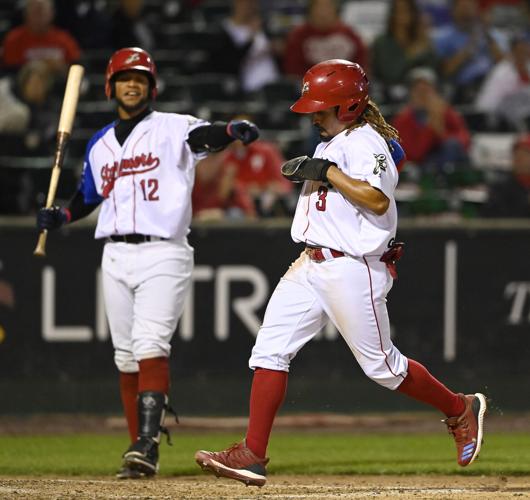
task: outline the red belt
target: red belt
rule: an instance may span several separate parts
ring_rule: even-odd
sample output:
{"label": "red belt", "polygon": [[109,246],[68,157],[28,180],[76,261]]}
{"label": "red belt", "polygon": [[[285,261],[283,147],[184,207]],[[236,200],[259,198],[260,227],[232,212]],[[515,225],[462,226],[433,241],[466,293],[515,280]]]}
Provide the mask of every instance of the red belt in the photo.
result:
{"label": "red belt", "polygon": [[[323,248],[319,247],[306,247],[305,251],[313,262],[319,263],[327,260],[323,252]],[[345,256],[345,253],[332,249],[327,249],[330,253],[333,258],[336,258]]]}

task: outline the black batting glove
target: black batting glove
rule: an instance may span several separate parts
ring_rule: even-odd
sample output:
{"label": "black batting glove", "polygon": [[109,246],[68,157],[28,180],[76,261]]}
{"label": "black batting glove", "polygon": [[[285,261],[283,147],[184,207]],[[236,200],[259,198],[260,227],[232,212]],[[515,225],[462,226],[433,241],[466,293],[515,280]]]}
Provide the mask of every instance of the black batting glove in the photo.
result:
{"label": "black batting glove", "polygon": [[245,146],[256,140],[259,136],[259,130],[257,126],[253,123],[247,120],[231,120],[227,125],[226,130],[227,134],[234,139],[242,141]]}
{"label": "black batting glove", "polygon": [[302,182],[306,180],[321,181],[327,182],[327,171],[334,163],[328,160],[319,158],[311,158],[307,156],[301,156],[292,159],[283,164],[281,168],[281,172],[283,176],[292,182]]}
{"label": "black batting glove", "polygon": [[46,230],[53,230],[59,228],[70,220],[69,212],[67,209],[57,206],[53,206],[49,208],[42,207],[37,213],[37,227],[39,231]]}

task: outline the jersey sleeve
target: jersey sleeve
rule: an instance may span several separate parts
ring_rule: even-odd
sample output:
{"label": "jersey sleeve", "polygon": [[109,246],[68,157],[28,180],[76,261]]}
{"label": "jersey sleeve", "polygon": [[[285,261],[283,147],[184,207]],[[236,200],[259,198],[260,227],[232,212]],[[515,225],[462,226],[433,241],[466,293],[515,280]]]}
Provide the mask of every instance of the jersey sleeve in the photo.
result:
{"label": "jersey sleeve", "polygon": [[98,204],[102,202],[104,198],[97,192],[97,190],[90,162],[90,153],[94,145],[97,141],[104,133],[108,127],[95,134],[89,142],[86,149],[84,160],[83,169],[78,189],[83,195],[84,200],[86,204]]}
{"label": "jersey sleeve", "polygon": [[389,198],[393,196],[397,180],[396,172],[396,168],[387,144],[383,139],[379,140],[374,137],[364,134],[359,137],[353,136],[351,141],[348,141],[348,146],[341,150],[341,158],[327,158],[336,163],[343,172],[352,178],[364,181],[383,192]]}

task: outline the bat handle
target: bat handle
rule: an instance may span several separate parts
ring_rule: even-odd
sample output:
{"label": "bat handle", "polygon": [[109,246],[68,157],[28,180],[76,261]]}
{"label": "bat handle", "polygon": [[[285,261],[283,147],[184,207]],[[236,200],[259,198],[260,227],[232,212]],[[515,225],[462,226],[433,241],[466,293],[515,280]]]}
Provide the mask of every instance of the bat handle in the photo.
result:
{"label": "bat handle", "polygon": [[45,250],[48,231],[45,229],[39,233],[39,236],[37,244],[35,249],[33,253],[33,255],[40,257],[44,257],[46,256],[46,252]]}

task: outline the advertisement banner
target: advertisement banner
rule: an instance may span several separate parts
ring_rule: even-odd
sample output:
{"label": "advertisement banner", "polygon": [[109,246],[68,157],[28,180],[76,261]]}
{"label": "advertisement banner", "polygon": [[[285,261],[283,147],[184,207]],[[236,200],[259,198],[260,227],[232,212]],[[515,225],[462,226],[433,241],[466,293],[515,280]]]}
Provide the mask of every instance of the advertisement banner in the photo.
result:
{"label": "advertisement banner", "polygon": [[[405,254],[398,265],[399,276],[389,294],[388,303],[393,339],[401,352],[425,365],[440,379],[457,391],[486,392],[500,409],[529,409],[530,404],[519,397],[518,386],[530,377],[530,266],[527,256],[530,245],[530,230],[473,229],[428,229],[402,228],[397,236],[406,243]],[[5,396],[0,413],[51,411],[119,412],[117,377],[103,299],[100,264],[103,243],[93,240],[93,227],[70,227],[49,236],[46,259],[39,260],[31,254],[37,238],[34,229],[19,227],[0,228],[0,386]],[[195,249],[193,284],[171,347],[172,392],[181,413],[222,414],[245,414],[251,374],[247,362],[268,301],[280,277],[304,248],[292,242],[288,225],[259,227],[195,227],[188,238]],[[360,411],[420,408],[365,378],[337,330],[330,323],[292,362],[288,396],[284,409],[296,411]]]}

